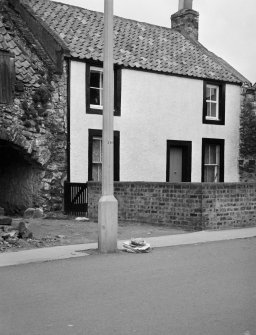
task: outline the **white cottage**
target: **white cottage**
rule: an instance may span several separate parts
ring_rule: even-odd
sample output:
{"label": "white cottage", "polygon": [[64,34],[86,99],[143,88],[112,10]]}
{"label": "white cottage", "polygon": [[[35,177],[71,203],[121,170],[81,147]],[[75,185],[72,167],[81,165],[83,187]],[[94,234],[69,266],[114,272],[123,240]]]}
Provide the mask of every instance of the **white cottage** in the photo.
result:
{"label": "white cottage", "polygon": [[[192,9],[192,0],[179,0],[179,11],[171,17],[171,28],[162,27],[118,17],[114,17],[114,71],[115,75],[114,146],[114,179],[118,181],[198,182],[239,182],[238,166],[240,99],[241,85],[247,80],[226,62],[202,46],[198,40],[198,13]],[[102,140],[103,46],[103,14],[85,9],[45,0],[24,0],[56,39],[60,39],[71,53],[63,60],[67,65],[68,97],[68,178],[70,182],[100,181],[102,165]]]}

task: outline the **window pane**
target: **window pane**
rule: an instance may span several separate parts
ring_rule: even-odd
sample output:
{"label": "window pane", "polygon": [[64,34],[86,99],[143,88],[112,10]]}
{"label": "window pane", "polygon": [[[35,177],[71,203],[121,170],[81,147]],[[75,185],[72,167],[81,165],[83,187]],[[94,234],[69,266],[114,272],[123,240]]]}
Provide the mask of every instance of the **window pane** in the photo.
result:
{"label": "window pane", "polygon": [[98,138],[94,138],[93,140],[92,153],[92,162],[95,163],[101,163],[102,161],[102,140]]}
{"label": "window pane", "polygon": [[92,180],[95,181],[101,181],[102,179],[102,165],[100,164],[93,164],[92,167]]}
{"label": "window pane", "polygon": [[216,163],[219,167],[220,163],[220,145],[217,145],[216,148]]}
{"label": "window pane", "polygon": [[212,164],[216,164],[216,146],[214,145],[210,145],[210,162],[208,163]]}
{"label": "window pane", "polygon": [[100,78],[101,72],[96,72],[92,70],[90,74],[90,85],[91,87],[95,87],[100,88]]}
{"label": "window pane", "polygon": [[217,107],[216,103],[211,103],[211,117],[215,117],[216,119],[217,115]]}
{"label": "window pane", "polygon": [[90,104],[97,105],[101,105],[100,95],[101,93],[100,91],[102,90],[98,89],[91,88],[90,91]]}
{"label": "window pane", "polygon": [[213,101],[217,101],[217,89],[215,88],[211,88],[211,95],[210,99]]}
{"label": "window pane", "polygon": [[211,116],[211,103],[209,102],[207,102],[207,116]]}
{"label": "window pane", "polygon": [[205,156],[204,161],[205,159],[204,164],[209,164],[210,162],[210,157],[209,159],[210,155],[210,147],[211,146],[207,145],[205,147]]}
{"label": "window pane", "polygon": [[206,100],[210,100],[210,89],[208,86],[206,89]]}
{"label": "window pane", "polygon": [[210,166],[205,166],[204,175],[204,181],[207,182],[219,182],[219,167],[217,165],[214,165]]}
{"label": "window pane", "polygon": [[213,181],[218,182],[219,182],[219,166],[216,166],[215,169],[215,180]]}
{"label": "window pane", "polygon": [[204,173],[204,181],[207,182],[214,182],[214,173],[215,167],[213,166],[205,166]]}
{"label": "window pane", "polygon": [[92,180],[94,181],[98,181],[98,166],[94,164],[92,166]]}

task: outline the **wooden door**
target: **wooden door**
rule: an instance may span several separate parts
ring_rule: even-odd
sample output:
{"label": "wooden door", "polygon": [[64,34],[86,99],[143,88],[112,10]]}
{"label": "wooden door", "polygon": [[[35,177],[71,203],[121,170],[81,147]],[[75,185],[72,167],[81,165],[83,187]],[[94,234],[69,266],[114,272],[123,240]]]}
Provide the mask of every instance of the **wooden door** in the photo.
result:
{"label": "wooden door", "polygon": [[170,161],[169,178],[169,182],[182,182],[182,153],[183,151],[181,147],[170,147]]}

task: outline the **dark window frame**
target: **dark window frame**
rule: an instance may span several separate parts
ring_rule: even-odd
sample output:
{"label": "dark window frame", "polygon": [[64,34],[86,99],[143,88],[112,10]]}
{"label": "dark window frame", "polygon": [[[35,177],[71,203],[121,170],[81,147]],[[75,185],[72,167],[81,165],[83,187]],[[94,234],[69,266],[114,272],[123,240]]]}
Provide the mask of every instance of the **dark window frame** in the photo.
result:
{"label": "dark window frame", "polygon": [[[121,116],[121,70],[120,68],[116,68],[115,70],[114,68],[114,116]],[[86,63],[86,113],[89,114],[95,114],[102,115],[103,113],[103,109],[99,109],[91,108],[90,103],[90,68],[93,67],[97,67],[102,68],[102,66],[89,64],[90,63]]]}
{"label": "dark window frame", "polygon": [[167,158],[166,165],[166,182],[169,182],[170,164],[170,148],[173,147],[178,147],[182,148],[182,182],[191,182],[191,175],[192,165],[191,167],[192,161],[192,141],[183,141],[171,140],[167,140],[167,147],[166,160]]}
{"label": "dark window frame", "polygon": [[[119,181],[120,179],[120,131],[114,131],[114,181]],[[102,130],[96,129],[88,129],[88,181],[92,181],[92,153],[93,137],[102,137]]]}
{"label": "dark window frame", "polygon": [[225,160],[225,140],[223,139],[205,138],[203,138],[202,141],[202,158],[201,177],[201,181],[204,182],[204,169],[205,151],[205,146],[208,144],[220,145],[220,173],[219,182],[224,182],[224,178]]}
{"label": "dark window frame", "polygon": [[[203,90],[203,120],[202,120],[204,124],[223,125],[225,125],[225,114],[226,94],[226,85],[225,83],[210,81],[206,80],[204,81]],[[219,116],[219,120],[213,120],[207,119],[207,108],[206,95],[206,91],[207,85],[211,85],[216,86],[219,88],[219,97],[218,102]]]}
{"label": "dark window frame", "polygon": [[0,104],[8,104],[12,103],[14,98],[15,82],[16,75],[15,74],[15,66],[14,55],[8,51],[0,50]]}

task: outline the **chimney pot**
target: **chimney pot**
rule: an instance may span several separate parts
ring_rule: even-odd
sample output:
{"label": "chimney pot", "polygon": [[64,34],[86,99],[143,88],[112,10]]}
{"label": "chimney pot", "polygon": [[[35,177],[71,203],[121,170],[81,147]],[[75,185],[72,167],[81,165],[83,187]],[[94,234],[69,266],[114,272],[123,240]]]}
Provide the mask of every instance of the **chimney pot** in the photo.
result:
{"label": "chimney pot", "polygon": [[179,0],[179,9],[177,10],[188,9],[192,9],[193,7],[193,0]]}

